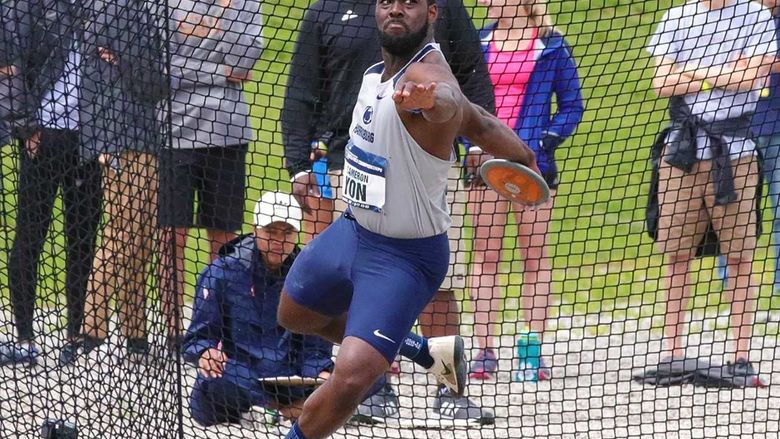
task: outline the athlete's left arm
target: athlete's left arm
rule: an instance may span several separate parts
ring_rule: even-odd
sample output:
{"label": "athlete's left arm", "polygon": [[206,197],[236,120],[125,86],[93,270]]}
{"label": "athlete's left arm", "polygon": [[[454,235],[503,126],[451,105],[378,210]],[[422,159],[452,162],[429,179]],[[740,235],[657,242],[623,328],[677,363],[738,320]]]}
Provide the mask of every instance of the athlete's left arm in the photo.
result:
{"label": "athlete's left arm", "polygon": [[496,158],[511,160],[525,165],[541,174],[537,166],[534,152],[520,139],[514,131],[497,118],[482,108],[468,101],[465,109],[464,107],[463,120],[459,134],[467,138],[474,144],[479,145],[482,149]]}

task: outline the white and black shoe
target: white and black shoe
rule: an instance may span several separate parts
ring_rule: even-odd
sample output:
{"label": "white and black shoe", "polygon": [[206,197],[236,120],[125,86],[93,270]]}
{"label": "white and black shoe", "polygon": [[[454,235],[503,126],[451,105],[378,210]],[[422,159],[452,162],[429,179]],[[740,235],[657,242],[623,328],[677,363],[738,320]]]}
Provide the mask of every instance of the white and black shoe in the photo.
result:
{"label": "white and black shoe", "polygon": [[495,415],[491,410],[483,408],[467,397],[455,397],[448,388],[440,387],[434,400],[433,411],[443,419],[455,421],[462,421],[479,425],[493,425],[495,422]]}
{"label": "white and black shoe", "polygon": [[372,425],[384,423],[389,419],[395,419],[399,418],[399,399],[390,383],[385,383],[377,392],[365,400],[361,403],[352,419],[353,422]]}
{"label": "white and black shoe", "polygon": [[436,337],[428,339],[428,345],[430,356],[434,359],[434,364],[426,370],[436,377],[439,383],[444,385],[456,396],[463,396],[465,389],[467,374],[467,364],[463,340],[459,335],[454,336]]}

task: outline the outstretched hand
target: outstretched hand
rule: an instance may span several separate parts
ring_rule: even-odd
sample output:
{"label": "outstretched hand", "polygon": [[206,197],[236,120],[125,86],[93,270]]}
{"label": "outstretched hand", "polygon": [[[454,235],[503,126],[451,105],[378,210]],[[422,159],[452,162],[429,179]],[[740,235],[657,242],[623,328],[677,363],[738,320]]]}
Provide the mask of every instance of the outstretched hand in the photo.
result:
{"label": "outstretched hand", "polygon": [[392,97],[394,101],[399,108],[407,111],[422,110],[428,110],[434,107],[435,101],[435,91],[437,87],[437,83],[433,82],[426,84],[417,83],[412,81],[406,81],[395,91]]}

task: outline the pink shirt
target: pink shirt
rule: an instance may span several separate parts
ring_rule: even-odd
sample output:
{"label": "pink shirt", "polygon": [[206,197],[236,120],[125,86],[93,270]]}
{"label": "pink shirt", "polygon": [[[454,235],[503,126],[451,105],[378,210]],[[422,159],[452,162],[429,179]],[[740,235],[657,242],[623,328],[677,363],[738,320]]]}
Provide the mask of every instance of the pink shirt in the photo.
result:
{"label": "pink shirt", "polygon": [[527,49],[515,51],[499,51],[492,40],[488,49],[488,69],[494,88],[496,107],[496,116],[511,128],[515,127],[529,80],[535,66],[534,47],[536,40],[536,36]]}

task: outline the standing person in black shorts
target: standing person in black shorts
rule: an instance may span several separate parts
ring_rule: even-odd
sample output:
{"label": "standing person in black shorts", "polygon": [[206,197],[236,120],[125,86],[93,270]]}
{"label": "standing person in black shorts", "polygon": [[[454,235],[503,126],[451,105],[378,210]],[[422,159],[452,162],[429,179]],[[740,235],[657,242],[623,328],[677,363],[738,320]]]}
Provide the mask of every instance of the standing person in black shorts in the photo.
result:
{"label": "standing person in black shorts", "polygon": [[[172,0],[170,4],[173,32],[171,68],[173,91],[171,106],[173,148],[163,151],[160,162],[159,225],[163,229],[161,268],[163,311],[166,321],[169,348],[175,353],[182,329],[182,310],[184,286],[184,251],[190,227],[206,227],[213,260],[221,246],[235,237],[235,232],[242,226],[245,200],[245,159],[252,132],[249,122],[249,107],[243,95],[242,83],[250,78],[250,72],[262,53],[260,3],[253,0]],[[198,204],[197,213],[194,208],[196,197]]]}

